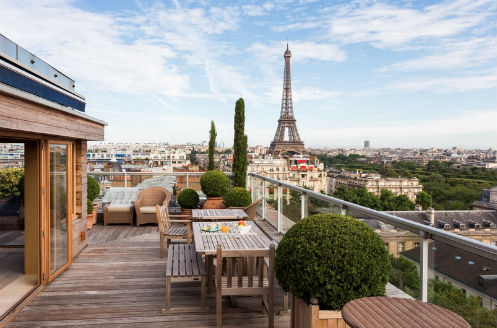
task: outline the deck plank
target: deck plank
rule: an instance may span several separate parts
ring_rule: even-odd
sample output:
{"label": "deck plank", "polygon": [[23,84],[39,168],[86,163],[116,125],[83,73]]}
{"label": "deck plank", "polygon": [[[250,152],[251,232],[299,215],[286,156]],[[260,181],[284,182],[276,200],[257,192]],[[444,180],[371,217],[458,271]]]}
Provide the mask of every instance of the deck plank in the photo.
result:
{"label": "deck plank", "polygon": [[[106,328],[151,327],[172,327],[199,328],[216,326],[215,305],[215,298],[207,298],[207,305],[210,309],[210,313],[184,313],[161,315],[160,310],[164,307],[166,258],[159,258],[159,236],[155,228],[120,226],[109,226],[105,227],[96,225],[89,234],[89,245],[74,261],[70,268],[49,284],[19,313],[7,327],[11,328],[34,327],[101,327]],[[258,328],[267,326],[267,316],[260,312],[260,298],[246,297],[237,300],[237,307],[231,308],[229,298],[223,301],[223,326],[250,327]],[[197,306],[200,295],[200,287],[198,282],[173,283],[171,297],[173,306]],[[281,316],[275,315],[275,327],[290,327],[290,319],[288,315]],[[277,289],[274,297],[275,311],[282,309],[282,291]],[[145,235],[146,230],[154,232]]]}

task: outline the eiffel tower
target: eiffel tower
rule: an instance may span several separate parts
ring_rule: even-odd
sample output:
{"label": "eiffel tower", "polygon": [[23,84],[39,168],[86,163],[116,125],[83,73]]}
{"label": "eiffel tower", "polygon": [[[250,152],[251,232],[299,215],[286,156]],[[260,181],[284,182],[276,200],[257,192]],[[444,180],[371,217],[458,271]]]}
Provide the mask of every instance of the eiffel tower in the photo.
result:
{"label": "eiffel tower", "polygon": [[[300,138],[296,124],[296,120],[294,116],[293,107],[291,81],[290,62],[291,53],[287,43],[287,48],[284,54],[285,62],[282,100],[280,116],[277,129],[273,140],[270,145],[269,152],[275,156],[285,154],[283,153],[296,154],[301,154],[305,153],[304,143]],[[288,140],[285,140],[285,132],[288,131]]]}

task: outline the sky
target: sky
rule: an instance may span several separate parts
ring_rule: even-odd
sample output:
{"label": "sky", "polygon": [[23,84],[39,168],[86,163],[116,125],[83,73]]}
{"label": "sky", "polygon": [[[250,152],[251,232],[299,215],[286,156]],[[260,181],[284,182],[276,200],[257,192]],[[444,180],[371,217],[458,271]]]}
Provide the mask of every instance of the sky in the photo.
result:
{"label": "sky", "polygon": [[216,123],[218,144],[232,145],[235,101],[242,96],[245,100],[246,122],[245,129],[250,146],[269,145],[274,136],[280,111],[284,62],[283,56],[287,40],[292,54],[291,61],[294,111],[300,136],[308,147],[362,147],[363,140],[371,140],[371,147],[458,147],[486,149],[497,145],[497,2],[493,0],[423,1],[296,1],[278,0],[237,2],[233,1],[72,0],[0,0],[0,33],[32,52],[76,81],[76,91],[86,97],[86,113],[107,122],[105,142],[167,142],[171,144],[196,143],[207,140],[211,119]]}

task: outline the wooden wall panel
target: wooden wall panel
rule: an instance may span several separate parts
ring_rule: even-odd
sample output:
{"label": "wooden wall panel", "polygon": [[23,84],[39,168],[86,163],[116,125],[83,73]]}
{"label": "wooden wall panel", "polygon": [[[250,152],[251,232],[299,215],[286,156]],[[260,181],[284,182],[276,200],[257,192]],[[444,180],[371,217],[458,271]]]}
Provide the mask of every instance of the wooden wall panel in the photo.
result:
{"label": "wooden wall panel", "polygon": [[83,140],[76,141],[75,162],[75,213],[78,217],[73,220],[73,257],[76,257],[83,248],[87,246],[87,241],[81,239],[81,232],[87,233],[87,173],[86,175],[87,167],[87,162],[86,158],[87,154],[87,142]]}
{"label": "wooden wall panel", "polygon": [[78,139],[99,141],[104,140],[104,125],[78,116],[67,113],[23,99],[15,97],[5,93],[0,93],[0,127],[6,129],[21,132],[25,132]]}

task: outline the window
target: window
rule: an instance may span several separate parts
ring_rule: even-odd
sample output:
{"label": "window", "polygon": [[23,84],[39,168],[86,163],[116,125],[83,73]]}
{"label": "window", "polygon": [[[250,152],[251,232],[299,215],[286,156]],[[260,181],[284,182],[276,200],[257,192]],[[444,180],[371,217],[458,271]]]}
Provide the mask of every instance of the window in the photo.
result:
{"label": "window", "polygon": [[388,243],[386,243],[388,242],[384,243],[385,248],[388,250]]}
{"label": "window", "polygon": [[400,242],[399,244],[398,242],[398,253],[400,253],[404,251],[405,249],[405,244],[404,242]]}
{"label": "window", "polygon": [[420,243],[418,242],[414,242],[414,246],[415,248],[420,247]]}

